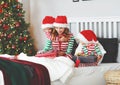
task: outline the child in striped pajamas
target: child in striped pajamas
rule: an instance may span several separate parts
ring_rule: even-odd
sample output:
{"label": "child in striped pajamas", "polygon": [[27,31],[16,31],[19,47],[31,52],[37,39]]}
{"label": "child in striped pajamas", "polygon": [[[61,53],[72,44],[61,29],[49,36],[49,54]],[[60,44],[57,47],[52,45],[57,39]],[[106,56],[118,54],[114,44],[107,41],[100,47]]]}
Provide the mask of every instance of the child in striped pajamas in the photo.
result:
{"label": "child in striped pajamas", "polygon": [[56,52],[56,56],[63,56],[67,57],[72,58],[71,54],[74,42],[74,37],[73,36],[69,31],[68,27],[67,20],[66,16],[57,16],[53,25],[55,28],[53,28],[53,30],[51,34],[50,42],[47,42],[45,47],[44,50],[43,48],[44,52],[51,51],[51,49],[53,53],[53,51]]}
{"label": "child in striped pajamas", "polygon": [[45,16],[43,20],[42,21],[42,26],[41,27],[45,33],[47,38],[46,44],[43,50],[38,51],[37,53],[43,53],[49,50],[47,50],[48,48],[51,49],[51,47],[49,47],[51,43],[51,34],[53,30],[54,27],[53,24],[55,20],[55,18],[51,16]]}
{"label": "child in striped pajamas", "polygon": [[[76,67],[79,66],[92,66],[97,65],[101,62],[102,58],[106,52],[102,46],[97,39],[96,35],[95,34],[92,30],[84,30],[80,32],[76,38],[77,38],[78,41],[79,39],[79,44],[75,52],[75,58],[74,56],[73,60],[78,62],[78,61],[81,63],[77,63],[76,66]],[[81,58],[79,57],[85,57],[83,58],[87,60],[85,61],[89,61],[90,59],[91,56],[95,56],[96,61],[93,60],[93,62],[90,61],[91,62],[82,62]],[[96,58],[97,56],[97,60]]]}

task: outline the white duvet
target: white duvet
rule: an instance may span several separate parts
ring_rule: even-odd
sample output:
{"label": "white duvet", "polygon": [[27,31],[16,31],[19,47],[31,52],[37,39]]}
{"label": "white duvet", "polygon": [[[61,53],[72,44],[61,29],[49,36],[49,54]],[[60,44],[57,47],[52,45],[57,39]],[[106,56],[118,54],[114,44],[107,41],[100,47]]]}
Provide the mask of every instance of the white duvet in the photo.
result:
{"label": "white duvet", "polygon": [[[38,64],[42,64],[43,65],[48,69],[51,81],[59,80],[64,83],[70,78],[68,77],[71,77],[74,71],[74,62],[70,59],[66,57],[62,56],[54,58],[54,59],[42,57],[40,58],[32,56],[27,56],[26,54],[22,53],[20,54],[19,54],[17,58],[19,59],[17,60],[23,60],[33,62]],[[4,57],[12,58],[14,56],[6,55],[1,55]],[[0,85],[4,85],[2,84],[0,84]]]}
{"label": "white duvet", "polygon": [[81,67],[75,68],[75,72],[71,79],[69,80],[70,81],[64,84],[59,81],[52,82],[52,84],[50,85],[106,85],[105,78],[104,79],[104,74],[106,71],[113,70],[120,70],[120,63],[103,63],[98,66],[93,66],[85,67]]}

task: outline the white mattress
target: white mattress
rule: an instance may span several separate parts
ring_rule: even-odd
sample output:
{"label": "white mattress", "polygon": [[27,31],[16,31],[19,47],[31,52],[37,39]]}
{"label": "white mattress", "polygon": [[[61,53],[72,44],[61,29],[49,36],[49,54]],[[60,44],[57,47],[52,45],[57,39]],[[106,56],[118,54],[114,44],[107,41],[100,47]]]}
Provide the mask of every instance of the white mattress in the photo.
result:
{"label": "white mattress", "polygon": [[68,79],[70,80],[65,83],[64,84],[59,81],[59,80],[52,82],[52,85],[106,85],[104,77],[104,73],[109,70],[120,70],[120,63],[105,63],[107,64],[102,64],[99,66],[85,67],[80,67],[75,69],[75,72],[73,76],[72,77],[72,78]]}

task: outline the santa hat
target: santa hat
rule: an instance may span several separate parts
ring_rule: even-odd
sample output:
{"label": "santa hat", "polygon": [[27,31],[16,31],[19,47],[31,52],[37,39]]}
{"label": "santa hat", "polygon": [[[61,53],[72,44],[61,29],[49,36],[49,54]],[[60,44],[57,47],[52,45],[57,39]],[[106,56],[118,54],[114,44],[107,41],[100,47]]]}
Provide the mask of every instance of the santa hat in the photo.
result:
{"label": "santa hat", "polygon": [[62,27],[67,28],[68,27],[67,18],[66,16],[57,16],[53,25],[53,26],[58,27]]}
{"label": "santa hat", "polygon": [[81,41],[86,43],[92,41],[97,42],[97,38],[95,34],[92,30],[84,30],[82,31],[78,34],[77,39]]}
{"label": "santa hat", "polygon": [[41,28],[43,29],[48,28],[53,28],[54,27],[53,24],[55,22],[55,18],[51,16],[45,16],[45,18],[43,19]]}

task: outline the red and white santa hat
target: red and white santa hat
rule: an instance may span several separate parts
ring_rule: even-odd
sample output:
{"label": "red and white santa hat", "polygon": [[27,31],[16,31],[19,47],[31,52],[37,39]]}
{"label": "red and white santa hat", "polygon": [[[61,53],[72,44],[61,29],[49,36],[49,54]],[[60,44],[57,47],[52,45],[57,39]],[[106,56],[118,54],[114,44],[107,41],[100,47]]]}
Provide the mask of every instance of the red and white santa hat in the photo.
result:
{"label": "red and white santa hat", "polygon": [[57,27],[61,27],[66,28],[68,27],[67,18],[66,16],[57,16],[55,19],[55,21],[53,25],[53,26]]}
{"label": "red and white santa hat", "polygon": [[55,22],[55,18],[51,16],[45,16],[42,22],[41,28],[43,29],[48,28],[54,28],[53,23]]}
{"label": "red and white santa hat", "polygon": [[87,43],[92,41],[97,42],[97,38],[95,34],[92,30],[84,30],[82,31],[78,34],[77,39],[83,42]]}

